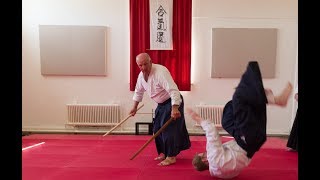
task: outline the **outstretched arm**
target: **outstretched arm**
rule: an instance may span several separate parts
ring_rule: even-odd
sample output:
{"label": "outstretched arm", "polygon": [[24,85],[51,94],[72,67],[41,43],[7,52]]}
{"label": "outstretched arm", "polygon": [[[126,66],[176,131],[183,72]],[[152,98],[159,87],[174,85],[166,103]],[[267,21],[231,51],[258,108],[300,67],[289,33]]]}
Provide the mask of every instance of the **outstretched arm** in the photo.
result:
{"label": "outstretched arm", "polygon": [[135,101],[134,100],[133,106],[129,112],[129,115],[130,113],[133,117],[136,113],[137,111],[137,109],[139,102]]}

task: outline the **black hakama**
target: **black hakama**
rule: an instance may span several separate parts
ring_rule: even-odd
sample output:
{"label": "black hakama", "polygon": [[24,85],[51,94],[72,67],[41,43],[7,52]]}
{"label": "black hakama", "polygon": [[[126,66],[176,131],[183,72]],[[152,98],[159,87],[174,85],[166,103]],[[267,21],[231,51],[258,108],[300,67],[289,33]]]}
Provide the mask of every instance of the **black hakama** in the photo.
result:
{"label": "black hakama", "polygon": [[[179,108],[180,114],[181,112],[181,117],[175,120],[171,121],[171,123],[155,138],[155,142],[158,154],[163,153],[167,158],[167,156],[171,157],[176,156],[183,150],[189,149],[191,146],[191,144],[186,126],[184,114],[184,103],[182,95],[182,102]],[[153,121],[153,132],[154,134],[170,119],[172,106],[171,103],[171,98],[162,103],[159,103],[155,111],[155,117]]]}
{"label": "black hakama", "polygon": [[294,121],[287,143],[287,147],[288,147],[296,151],[298,151],[298,108],[296,114]]}
{"label": "black hakama", "polygon": [[239,84],[236,89],[231,101],[226,104],[223,111],[222,126],[228,133],[234,137],[240,147],[242,147],[246,151],[249,158],[252,158],[255,152],[259,150],[266,140],[266,109],[267,97],[266,97],[262,80],[261,74],[258,63],[254,61],[249,62],[246,70],[242,76]]}

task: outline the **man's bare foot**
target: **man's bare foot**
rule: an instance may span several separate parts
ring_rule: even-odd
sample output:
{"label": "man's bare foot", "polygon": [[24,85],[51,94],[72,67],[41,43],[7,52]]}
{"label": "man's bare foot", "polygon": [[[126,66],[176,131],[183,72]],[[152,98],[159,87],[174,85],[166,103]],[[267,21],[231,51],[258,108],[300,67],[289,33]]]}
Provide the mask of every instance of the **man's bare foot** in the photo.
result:
{"label": "man's bare foot", "polygon": [[275,97],[272,90],[268,88],[265,88],[265,92],[267,99],[268,103],[273,104],[275,104]]}
{"label": "man's bare foot", "polygon": [[283,107],[287,105],[288,99],[292,92],[293,88],[291,83],[289,82],[288,82],[286,87],[283,90],[279,96],[275,96],[275,104],[276,104]]}
{"label": "man's bare foot", "polygon": [[165,158],[164,154],[160,154],[160,155],[153,159],[156,160],[164,160]]}
{"label": "man's bare foot", "polygon": [[296,150],[289,147],[285,150],[291,152],[296,152]]}
{"label": "man's bare foot", "polygon": [[161,166],[166,166],[176,163],[176,158],[174,157],[168,157],[162,161],[157,165]]}

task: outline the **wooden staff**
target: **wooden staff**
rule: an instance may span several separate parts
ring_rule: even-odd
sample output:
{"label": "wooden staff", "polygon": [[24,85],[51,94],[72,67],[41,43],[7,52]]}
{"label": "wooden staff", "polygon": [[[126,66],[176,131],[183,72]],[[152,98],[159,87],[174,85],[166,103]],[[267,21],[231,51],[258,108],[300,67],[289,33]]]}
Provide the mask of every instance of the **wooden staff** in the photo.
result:
{"label": "wooden staff", "polygon": [[147,145],[161,133],[174,119],[171,117],[156,133],[157,134],[154,134],[141,148],[129,159],[131,160],[135,158]]}
{"label": "wooden staff", "polygon": [[[115,129],[123,123],[128,119],[133,116],[131,115],[133,114],[129,114],[129,115],[114,127],[105,134],[102,136],[105,136],[109,134]],[[143,104],[139,107],[138,107],[137,111],[143,107],[145,105]]]}

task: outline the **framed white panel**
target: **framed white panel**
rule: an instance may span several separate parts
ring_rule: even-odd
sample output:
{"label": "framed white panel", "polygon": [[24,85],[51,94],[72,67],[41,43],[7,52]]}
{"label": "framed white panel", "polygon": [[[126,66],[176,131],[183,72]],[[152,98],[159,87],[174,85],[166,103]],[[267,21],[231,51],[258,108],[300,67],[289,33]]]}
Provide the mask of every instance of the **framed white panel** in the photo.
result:
{"label": "framed white panel", "polygon": [[275,72],[277,52],[277,29],[273,28],[212,28],[212,63],[211,78],[240,78],[246,68],[249,61],[258,61],[261,72],[263,78],[275,78]]}
{"label": "framed white panel", "polygon": [[39,25],[40,50],[41,64],[41,75],[76,75],[99,76],[106,76],[106,43],[107,27],[99,26],[80,26],[58,25]]}

